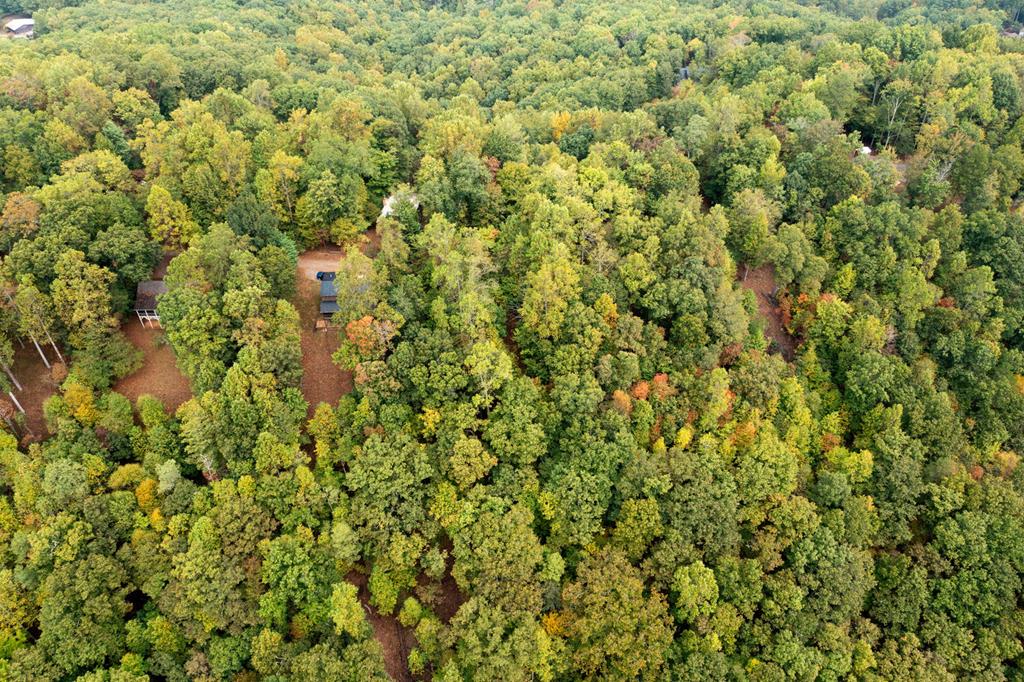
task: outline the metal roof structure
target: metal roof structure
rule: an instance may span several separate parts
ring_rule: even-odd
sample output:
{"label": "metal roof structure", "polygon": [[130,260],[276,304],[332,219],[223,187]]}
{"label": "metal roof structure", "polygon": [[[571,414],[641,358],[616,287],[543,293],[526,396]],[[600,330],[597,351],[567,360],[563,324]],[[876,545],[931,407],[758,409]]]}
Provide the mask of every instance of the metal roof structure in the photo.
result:
{"label": "metal roof structure", "polygon": [[16,18],[8,21],[4,26],[5,29],[10,31],[15,32],[29,28],[34,28],[35,20],[30,18]]}
{"label": "metal roof structure", "polygon": [[157,297],[167,291],[167,286],[163,280],[140,281],[137,287],[137,294],[135,304],[135,310],[155,310],[157,303]]}
{"label": "metal roof structure", "polygon": [[334,279],[328,280],[321,280],[320,287],[320,295],[322,300],[325,299],[335,300],[337,295],[337,289]]}

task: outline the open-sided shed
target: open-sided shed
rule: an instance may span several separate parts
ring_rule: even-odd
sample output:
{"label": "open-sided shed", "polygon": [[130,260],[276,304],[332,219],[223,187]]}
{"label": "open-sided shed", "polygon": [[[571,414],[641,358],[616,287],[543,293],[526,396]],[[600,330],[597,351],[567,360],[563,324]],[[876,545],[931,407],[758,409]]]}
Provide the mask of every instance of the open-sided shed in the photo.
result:
{"label": "open-sided shed", "polygon": [[4,24],[3,29],[4,34],[9,37],[24,38],[29,38],[33,36],[34,32],[35,21],[30,18],[19,17],[21,18],[13,18],[9,20]]}
{"label": "open-sided shed", "polygon": [[163,280],[149,280],[138,283],[134,310],[143,326],[153,326],[153,323],[159,324],[160,319],[157,310],[158,297],[167,291],[167,286]]}

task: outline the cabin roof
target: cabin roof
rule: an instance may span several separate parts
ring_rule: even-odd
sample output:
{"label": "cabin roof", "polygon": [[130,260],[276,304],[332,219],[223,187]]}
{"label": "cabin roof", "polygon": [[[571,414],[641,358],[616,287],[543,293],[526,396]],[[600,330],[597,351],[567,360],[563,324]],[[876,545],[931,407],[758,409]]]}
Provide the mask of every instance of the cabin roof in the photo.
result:
{"label": "cabin roof", "polygon": [[16,18],[8,21],[4,26],[8,31],[18,31],[27,28],[33,28],[35,23],[34,19],[28,18]]}
{"label": "cabin roof", "polygon": [[156,310],[157,297],[167,291],[167,286],[163,280],[148,280],[140,282],[137,287],[137,292],[135,304],[135,310]]}

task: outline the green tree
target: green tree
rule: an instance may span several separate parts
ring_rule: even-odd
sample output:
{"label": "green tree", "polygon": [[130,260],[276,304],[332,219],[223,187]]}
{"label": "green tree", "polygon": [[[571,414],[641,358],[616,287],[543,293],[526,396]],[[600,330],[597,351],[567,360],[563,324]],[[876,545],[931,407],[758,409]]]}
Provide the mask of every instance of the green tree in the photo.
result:
{"label": "green tree", "polygon": [[665,598],[657,592],[646,587],[640,573],[618,551],[607,549],[584,559],[577,570],[577,579],[564,587],[563,596],[573,669],[586,679],[632,680],[657,678],[672,637]]}
{"label": "green tree", "polygon": [[102,387],[109,385],[113,380],[129,373],[138,367],[141,353],[131,345],[121,332],[116,317],[112,314],[110,287],[116,276],[105,268],[87,263],[82,252],[73,250],[65,253],[55,266],[57,276],[51,286],[54,309],[68,331],[68,338],[77,367],[92,385]]}
{"label": "green tree", "polygon": [[192,238],[199,233],[200,227],[191,219],[187,206],[181,202],[175,200],[168,190],[158,185],[153,185],[149,193],[146,205],[146,210],[151,236],[171,249],[180,249],[187,245]]}

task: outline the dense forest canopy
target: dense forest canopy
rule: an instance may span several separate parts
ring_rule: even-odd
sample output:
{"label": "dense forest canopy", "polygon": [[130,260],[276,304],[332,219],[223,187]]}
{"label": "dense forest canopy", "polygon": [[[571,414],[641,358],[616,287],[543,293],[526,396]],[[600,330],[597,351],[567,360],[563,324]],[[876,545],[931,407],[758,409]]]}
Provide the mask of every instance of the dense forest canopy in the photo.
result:
{"label": "dense forest canopy", "polygon": [[[34,40],[0,38],[0,380],[5,431],[0,432],[0,680],[93,682],[301,680],[737,680],[1024,680],[1024,299],[1024,11],[1008,0],[733,0],[252,1],[0,0],[0,14],[35,19]],[[153,360],[130,339],[136,290],[160,265],[159,331],[190,394],[176,409],[153,395],[126,397],[116,386]],[[303,253],[342,245],[329,337],[309,329]],[[23,359],[47,363],[55,392],[40,404],[43,434],[18,411]],[[310,401],[306,380],[327,371],[308,354],[316,333],[348,381],[334,403]]]}

